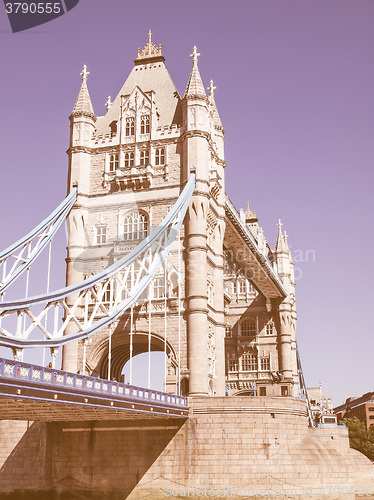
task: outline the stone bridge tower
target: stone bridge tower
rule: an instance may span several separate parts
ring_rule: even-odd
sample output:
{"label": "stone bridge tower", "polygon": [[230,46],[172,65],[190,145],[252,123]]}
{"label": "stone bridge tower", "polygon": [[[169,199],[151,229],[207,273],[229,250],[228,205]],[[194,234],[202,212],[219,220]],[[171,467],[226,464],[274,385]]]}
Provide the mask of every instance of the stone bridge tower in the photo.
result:
{"label": "stone bridge tower", "polygon": [[[279,224],[279,235],[273,251],[267,242],[255,213],[250,210],[238,212],[225,193],[224,132],[215,101],[213,80],[205,89],[199,72],[197,47],[192,52],[192,68],[183,98],[178,92],[167,70],[161,48],[154,45],[149,32],[148,44],[138,54],[134,67],[114,100],[108,97],[104,116],[95,116],[87,86],[87,68],[82,71],[82,85],[71,116],[68,189],[78,186],[78,199],[68,219],[69,235],[67,262],[67,284],[71,284],[105,268],[136,246],[149,232],[152,226],[157,226],[177,199],[191,173],[196,175],[196,187],[178,240],[174,243],[166,265],[134,308],[133,313],[127,312],[111,328],[111,346],[109,350],[109,330],[103,330],[92,337],[84,348],[83,343],[66,345],[63,356],[63,368],[72,371],[82,370],[83,350],[87,352],[85,371],[105,377],[108,373],[108,357],[111,357],[111,373],[119,380],[125,364],[132,356],[149,351],[164,351],[167,358],[165,373],[167,390],[198,396],[219,395],[298,395],[295,330],[296,320],[293,265],[286,238]],[[110,302],[113,293],[110,289],[104,299]]]}
{"label": "stone bridge tower", "polygon": [[[130,353],[130,314],[126,312],[113,328],[111,355],[112,374],[119,379],[123,367],[131,355],[147,351],[148,335],[151,331],[151,350],[165,350],[168,357],[166,389],[177,392],[177,374],[182,376],[182,392],[203,395],[225,395],[225,385],[223,275],[223,240],[225,220],[223,129],[215,103],[213,81],[206,94],[197,65],[198,54],[195,46],[192,56],[193,66],[184,96],[180,96],[165,66],[161,48],[154,45],[149,32],[148,44],[139,51],[133,69],[113,102],[109,96],[106,104],[107,112],[102,116],[95,115],[87,87],[87,68],[82,71],[82,85],[70,119],[71,125],[69,156],[69,190],[76,185],[78,189],[78,200],[68,220],[69,236],[67,262],[67,284],[77,282],[109,265],[133,248],[148,234],[152,226],[157,226],[176,200],[192,171],[196,176],[196,189],[181,232],[181,278],[178,277],[178,241],[174,244],[167,265],[167,286],[163,283],[164,275],[157,276],[148,296],[139,301],[133,312],[133,345]],[[86,371],[105,377],[107,372],[109,347],[107,330],[103,330],[88,341]],[[82,370],[83,347],[83,343],[66,345],[63,355],[63,368],[72,371]],[[164,323],[165,303],[168,323],[166,343]],[[149,307],[152,313],[151,326],[149,322]],[[177,296],[178,284],[180,288],[180,302]]]}

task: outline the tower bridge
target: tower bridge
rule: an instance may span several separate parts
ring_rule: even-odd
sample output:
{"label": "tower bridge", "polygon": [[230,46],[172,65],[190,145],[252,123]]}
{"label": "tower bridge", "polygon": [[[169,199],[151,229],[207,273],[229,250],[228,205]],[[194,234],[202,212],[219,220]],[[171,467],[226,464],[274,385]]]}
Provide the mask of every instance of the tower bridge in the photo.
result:
{"label": "tower bridge", "polygon": [[[155,46],[149,33],[147,46],[138,52],[133,69],[115,98],[107,97],[104,116],[96,116],[87,85],[89,73],[84,65],[81,85],[70,119],[68,196],[55,212],[29,234],[0,255],[0,345],[13,349],[13,360],[0,360],[0,438],[3,442],[0,492],[44,495],[76,492],[90,498],[164,498],[165,488],[199,486],[218,488],[232,484],[255,485],[268,491],[325,484],[374,485],[372,464],[349,447],[346,428],[308,428],[308,406],[300,396],[303,379],[297,351],[294,264],[280,219],[274,248],[268,242],[253,209],[237,211],[225,192],[225,175],[231,171],[224,158],[224,131],[215,100],[214,81],[205,89],[199,72],[197,47],[192,50],[192,67],[185,92],[180,96],[167,70],[160,46]],[[18,301],[7,300],[6,290],[23,274],[28,285],[29,269],[43,248],[50,247],[55,230],[66,216],[68,231],[66,287],[32,297],[28,292]],[[34,366],[21,361],[24,349],[51,349],[51,366]],[[133,360],[139,353],[147,353],[147,389],[133,385]],[[150,360],[153,351],[164,353],[163,392],[150,389],[156,372]],[[20,470],[19,463],[28,464],[31,454],[35,465],[32,472]],[[130,368],[128,384],[119,382],[126,362]],[[62,348],[62,370],[55,368],[57,349]]]}

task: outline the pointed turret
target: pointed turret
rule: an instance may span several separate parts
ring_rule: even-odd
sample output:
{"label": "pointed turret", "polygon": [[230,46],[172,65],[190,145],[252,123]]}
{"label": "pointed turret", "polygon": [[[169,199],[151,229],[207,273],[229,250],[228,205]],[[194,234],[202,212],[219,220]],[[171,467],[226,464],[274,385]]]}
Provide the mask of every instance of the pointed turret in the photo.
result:
{"label": "pointed turret", "polygon": [[87,85],[87,78],[90,73],[87,71],[87,67],[88,66],[84,65],[83,70],[80,75],[82,76],[82,84],[77,98],[71,116],[86,116],[91,117],[96,122],[96,117],[93,108]]}
{"label": "pointed turret", "polygon": [[214,97],[214,91],[216,88],[213,83],[213,80],[210,80],[210,85],[208,88],[209,91],[208,100],[210,107],[212,117],[214,126],[217,128],[219,128],[223,129],[222,123],[217,108]]}
{"label": "pointed turret", "polygon": [[283,236],[282,232],[282,228],[281,230],[283,224],[279,218],[278,225],[278,234],[276,243],[275,248],[275,252],[288,252],[289,254],[289,249],[286,236],[286,232]]}
{"label": "pointed turret", "polygon": [[185,99],[194,98],[200,98],[205,100],[207,98],[202,80],[200,75],[197,62],[199,54],[195,45],[193,48],[193,54],[189,57],[193,57],[193,65],[188,83],[186,89],[184,96]]}

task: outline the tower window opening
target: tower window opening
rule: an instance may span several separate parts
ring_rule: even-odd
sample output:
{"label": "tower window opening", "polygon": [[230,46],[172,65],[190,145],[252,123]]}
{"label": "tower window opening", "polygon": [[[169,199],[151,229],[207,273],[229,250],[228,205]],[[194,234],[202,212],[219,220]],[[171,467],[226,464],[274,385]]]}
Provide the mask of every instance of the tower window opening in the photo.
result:
{"label": "tower window opening", "polygon": [[254,320],[252,319],[247,319],[242,322],[240,326],[241,336],[244,337],[252,337],[256,336],[256,325]]}
{"label": "tower window opening", "polygon": [[144,150],[140,151],[140,165],[141,165],[145,166],[149,164],[149,151],[147,150]]}
{"label": "tower window opening", "polygon": [[247,352],[246,352],[242,354],[241,359],[241,367],[242,371],[257,371],[257,356],[251,353]]}
{"label": "tower window opening", "polygon": [[117,154],[110,154],[109,159],[109,170],[110,172],[114,172],[117,168],[118,170],[119,162],[119,155]]}
{"label": "tower window opening", "polygon": [[98,245],[105,244],[107,241],[107,227],[105,226],[97,226],[96,229],[96,244]]}
{"label": "tower window opening", "polygon": [[260,365],[261,371],[270,371],[270,357],[262,357],[260,360]]}
{"label": "tower window opening", "polygon": [[153,282],[153,296],[155,299],[164,298],[165,296],[165,280],[164,276],[156,276]]}
{"label": "tower window opening", "polygon": [[128,168],[133,167],[134,165],[134,152],[127,152],[124,157],[125,161],[125,167]]}
{"label": "tower window opening", "polygon": [[274,326],[272,322],[271,321],[267,323],[266,328],[266,335],[272,335],[274,332]]}
{"label": "tower window opening", "polygon": [[150,132],[150,119],[149,115],[143,115],[141,116],[140,125],[140,132],[141,134],[145,134]]}
{"label": "tower window opening", "polygon": [[127,117],[125,123],[125,136],[131,136],[135,135],[135,122],[133,117]]}
{"label": "tower window opening", "polygon": [[159,148],[155,150],[155,164],[156,166],[165,164],[165,148]]}
{"label": "tower window opening", "polygon": [[124,220],[124,240],[133,240],[142,239],[146,238],[147,234],[147,218],[145,214],[135,212],[126,216]]}

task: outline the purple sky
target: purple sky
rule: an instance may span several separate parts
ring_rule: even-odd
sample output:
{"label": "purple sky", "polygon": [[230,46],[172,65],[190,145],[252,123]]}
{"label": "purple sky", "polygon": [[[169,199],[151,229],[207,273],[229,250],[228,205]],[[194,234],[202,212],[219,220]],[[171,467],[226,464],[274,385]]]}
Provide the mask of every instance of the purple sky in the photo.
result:
{"label": "purple sky", "polygon": [[[76,8],[57,20],[25,32],[12,34],[4,9],[0,4],[0,47],[2,76],[0,82],[1,181],[0,194],[1,225],[0,248],[5,248],[44,218],[66,194],[69,117],[81,83],[79,74],[86,63],[90,72],[88,85],[96,115],[104,115],[107,96],[115,97],[133,66],[138,47],[146,45],[148,28],[152,28],[154,44],[162,43],[167,67],[180,93],[184,92],[191,67],[190,55],[195,43],[200,53],[199,68],[206,87],[212,77],[217,88],[215,98],[225,130],[227,192],[237,207],[246,207],[247,198],[256,211],[271,247],[275,244],[278,217],[282,218],[296,262],[297,272],[298,340],[307,386],[322,384],[326,396],[331,396],[335,406],[347,397],[373,390],[373,267],[370,250],[373,246],[374,72],[374,4],[372,0],[190,0],[186,2],[167,0],[81,0]],[[55,256],[56,285],[61,285],[64,278],[64,242]]]}

